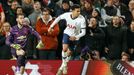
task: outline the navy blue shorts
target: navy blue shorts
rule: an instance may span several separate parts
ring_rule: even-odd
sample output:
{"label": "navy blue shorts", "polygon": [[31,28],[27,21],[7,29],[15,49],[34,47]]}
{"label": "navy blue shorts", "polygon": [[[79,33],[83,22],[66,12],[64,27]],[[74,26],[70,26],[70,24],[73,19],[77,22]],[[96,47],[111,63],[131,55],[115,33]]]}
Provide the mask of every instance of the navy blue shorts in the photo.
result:
{"label": "navy blue shorts", "polygon": [[72,51],[74,51],[75,50],[77,45],[78,45],[78,41],[71,41],[69,38],[71,37],[69,35],[65,34],[64,33],[62,43],[64,44],[68,44],[69,45],[69,49]]}
{"label": "navy blue shorts", "polygon": [[66,34],[63,34],[63,38],[62,43],[65,44],[69,44],[70,42],[69,37],[70,39],[70,36]]}

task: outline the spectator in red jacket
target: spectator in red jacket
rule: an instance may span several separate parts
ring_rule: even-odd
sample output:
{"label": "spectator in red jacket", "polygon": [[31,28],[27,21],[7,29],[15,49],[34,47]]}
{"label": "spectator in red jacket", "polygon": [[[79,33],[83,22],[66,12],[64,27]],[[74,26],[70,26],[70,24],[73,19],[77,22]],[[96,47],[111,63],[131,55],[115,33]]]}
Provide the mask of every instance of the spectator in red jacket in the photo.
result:
{"label": "spectator in red jacket", "polygon": [[36,24],[36,29],[37,31],[41,36],[43,43],[45,46],[43,49],[39,49],[39,58],[42,59],[55,59],[56,55],[56,50],[58,46],[58,42],[57,37],[59,33],[59,27],[57,23],[55,27],[54,27],[52,32],[50,33],[49,34],[48,29],[53,22],[52,15],[51,17],[49,8],[44,8],[42,12],[42,14],[40,18],[40,20],[39,18]]}

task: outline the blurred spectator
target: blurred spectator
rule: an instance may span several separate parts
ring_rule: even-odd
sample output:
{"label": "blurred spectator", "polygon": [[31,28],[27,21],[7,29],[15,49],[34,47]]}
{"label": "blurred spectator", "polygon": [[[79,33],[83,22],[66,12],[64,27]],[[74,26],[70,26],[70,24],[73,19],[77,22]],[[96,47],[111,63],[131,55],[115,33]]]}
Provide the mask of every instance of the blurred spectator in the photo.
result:
{"label": "blurred spectator", "polygon": [[131,12],[131,18],[130,16],[132,22],[134,19],[134,8]]}
{"label": "blurred spectator", "polygon": [[87,19],[91,14],[93,10],[93,6],[91,1],[87,0],[84,0],[84,7],[81,11],[81,14]]}
{"label": "blurred spectator", "polygon": [[132,11],[134,8],[134,0],[130,0],[128,6],[129,6],[129,10]]}
{"label": "blurred spectator", "polygon": [[4,22],[3,27],[2,25],[3,32],[6,37],[10,35],[11,25],[10,26],[9,22]]}
{"label": "blurred spectator", "polygon": [[13,1],[11,4],[11,6],[5,11],[6,19],[11,25],[11,27],[15,25],[16,25],[16,10],[19,5],[17,1]]}
{"label": "blurred spectator", "polygon": [[24,11],[24,12],[26,15],[27,16],[32,13],[34,9],[33,10],[34,0],[22,0],[22,7]]}
{"label": "blurred spectator", "polygon": [[126,12],[127,17],[126,15],[125,18],[125,23],[127,27],[129,27],[131,23],[134,18],[134,12],[133,14],[134,10],[133,12],[134,8],[134,1],[132,0],[131,0],[128,5],[129,6],[128,10],[130,11]]}
{"label": "blurred spectator", "polygon": [[48,29],[53,22],[52,16],[50,14],[50,9],[48,8],[44,8],[42,12],[41,18],[37,21],[36,25],[36,29],[39,34],[41,35],[43,43],[45,46],[44,48],[40,49],[39,50],[39,59],[55,59],[56,57],[56,51],[58,46],[58,42],[57,38],[59,31],[59,27],[57,23],[56,26],[54,28],[52,33],[50,33],[49,34]]}
{"label": "blurred spectator", "polygon": [[61,7],[59,7],[61,8],[56,11],[56,17],[66,12],[69,12],[70,10],[70,6],[69,1],[65,0],[63,0],[62,3]]}
{"label": "blurred spectator", "polygon": [[91,16],[92,17],[96,18],[98,22],[99,21],[101,20],[101,15],[98,9],[93,9]]}
{"label": "blurred spectator", "polygon": [[[3,32],[6,38],[7,37],[10,35],[11,25],[10,26],[9,22],[5,22],[3,25]],[[16,60],[17,59],[13,54],[11,60]],[[10,52],[10,54],[11,56],[11,52],[12,51],[7,52],[9,53]],[[10,48],[9,48],[10,51],[11,50]]]}
{"label": "blurred spectator", "polygon": [[125,16],[123,17],[127,16],[126,13],[128,12],[128,8],[126,4],[125,6],[125,4],[120,1],[122,0],[113,0],[114,4],[116,7],[116,8],[120,10],[121,16]]}
{"label": "blurred spectator", "polygon": [[114,16],[112,20],[112,24],[107,26],[106,29],[106,33],[105,31],[106,35],[106,41],[105,50],[107,57],[108,60],[116,60],[121,58],[121,54],[126,51],[127,44],[126,35],[126,30],[121,24],[120,18],[118,16]]}
{"label": "blurred spectator", "polygon": [[127,34],[127,41],[128,51],[127,52],[130,56],[130,60],[134,60],[134,39],[133,41],[134,37],[134,21],[132,21],[129,28],[128,27]]}
{"label": "blurred spectator", "polygon": [[[96,57],[97,55],[97,59],[100,59],[100,55],[102,52],[104,48],[104,42],[103,44],[105,36],[105,35],[104,31],[100,28],[98,27],[98,23],[96,18],[90,18],[88,21],[88,25],[86,31],[87,31],[85,37],[85,45],[88,46],[90,53],[93,54],[92,52],[96,53],[95,54]],[[94,57],[93,57],[94,59],[96,58]]]}
{"label": "blurred spectator", "polygon": [[129,62],[130,56],[126,53],[121,55],[122,57],[121,56],[121,61],[128,62]]}
{"label": "blurred spectator", "polygon": [[130,1],[132,0],[120,0],[121,2],[128,6],[129,2]]}
{"label": "blurred spectator", "polygon": [[101,15],[99,9],[96,8],[95,10],[94,8],[90,16],[88,17],[89,19],[93,17],[94,19],[95,17],[98,23],[99,27],[106,27],[107,25],[103,19],[102,20]]}
{"label": "blurred spectator", "polygon": [[38,18],[40,14],[41,16],[42,11],[41,13],[41,5],[39,1],[35,1],[33,5],[34,11],[27,17],[30,19],[31,25],[34,29],[37,21],[37,17]]}
{"label": "blurred spectator", "polygon": [[0,0],[0,2],[4,8],[5,7],[9,4],[6,3],[10,0]]}
{"label": "blurred spectator", "polygon": [[107,21],[105,22],[109,24],[109,22],[111,22],[113,16],[121,16],[120,10],[116,8],[115,4],[114,6],[114,1],[112,0],[107,0],[107,2],[103,8],[101,10],[101,16],[104,21]]}
{"label": "blurred spectator", "polygon": [[84,8],[85,0],[80,0],[80,6],[83,11]]}
{"label": "blurred spectator", "polygon": [[0,5],[0,32],[1,30],[2,24],[3,24],[5,20],[5,16],[3,8],[1,2]]}
{"label": "blurred spectator", "polygon": [[52,0],[42,0],[42,2],[41,2],[44,7],[49,7],[51,9],[51,13],[52,17],[55,17],[57,9],[59,9],[59,6]]}
{"label": "blurred spectator", "polygon": [[12,57],[11,54],[10,47],[5,44],[6,39],[7,35],[8,37],[10,33],[9,30],[10,32],[10,27],[11,27],[9,23],[8,22],[4,22],[2,28],[2,32],[0,32],[0,51],[1,49],[0,54],[0,59],[10,59]]}
{"label": "blurred spectator", "polygon": [[29,18],[25,17],[23,21],[23,24],[30,27],[30,23],[31,25]]}
{"label": "blurred spectator", "polygon": [[17,7],[16,10],[16,15],[20,14],[24,14],[26,16],[24,12],[22,7]]}
{"label": "blurred spectator", "polygon": [[[38,53],[36,47],[37,43],[37,39],[35,35],[31,34],[28,34],[27,37],[27,43],[26,47],[27,51],[27,59],[37,59],[38,57]],[[23,21],[23,25],[26,26],[28,26],[34,30],[31,26],[31,24],[29,18],[25,17]]]}
{"label": "blurred spectator", "polygon": [[125,6],[125,4],[120,1],[122,0],[113,0],[114,2],[114,4],[119,11],[120,11],[121,15],[120,17],[122,17],[122,21],[124,21],[124,23],[127,27],[127,24],[129,20],[128,14],[129,16],[130,14],[129,10],[127,6],[126,4]]}
{"label": "blurred spectator", "polygon": [[60,0],[57,2],[56,3],[59,7],[63,7],[62,6],[63,1],[68,2],[69,2],[69,5],[72,6],[73,4],[73,2],[69,0]]}
{"label": "blurred spectator", "polygon": [[106,2],[105,0],[94,0],[93,3],[94,7],[99,9],[99,12],[103,6],[104,8],[104,6]]}

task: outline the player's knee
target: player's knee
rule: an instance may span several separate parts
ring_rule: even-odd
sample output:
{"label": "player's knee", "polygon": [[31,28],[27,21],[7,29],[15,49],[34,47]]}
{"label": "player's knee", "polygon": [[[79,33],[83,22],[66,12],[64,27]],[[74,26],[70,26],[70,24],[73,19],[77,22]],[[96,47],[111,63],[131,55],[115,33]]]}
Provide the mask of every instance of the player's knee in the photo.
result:
{"label": "player's knee", "polygon": [[69,48],[63,47],[63,51],[66,52],[68,49]]}
{"label": "player's knee", "polygon": [[63,49],[64,52],[67,52],[67,49]]}

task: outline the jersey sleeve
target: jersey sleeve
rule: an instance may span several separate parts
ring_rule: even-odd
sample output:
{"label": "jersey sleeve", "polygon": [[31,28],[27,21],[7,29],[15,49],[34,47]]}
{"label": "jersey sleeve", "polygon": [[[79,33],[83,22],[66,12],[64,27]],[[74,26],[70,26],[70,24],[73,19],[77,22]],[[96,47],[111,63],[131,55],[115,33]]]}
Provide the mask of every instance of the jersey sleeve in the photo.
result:
{"label": "jersey sleeve", "polygon": [[86,22],[84,17],[81,22],[81,29],[87,28],[86,27]]}
{"label": "jersey sleeve", "polygon": [[57,17],[51,25],[52,26],[49,26],[53,28],[60,20],[65,19],[67,15],[66,14],[66,13],[63,14]]}
{"label": "jersey sleeve", "polygon": [[80,39],[82,37],[86,34],[86,23],[85,18],[82,18],[80,25],[81,23],[81,30],[80,34],[76,35],[76,39]]}

